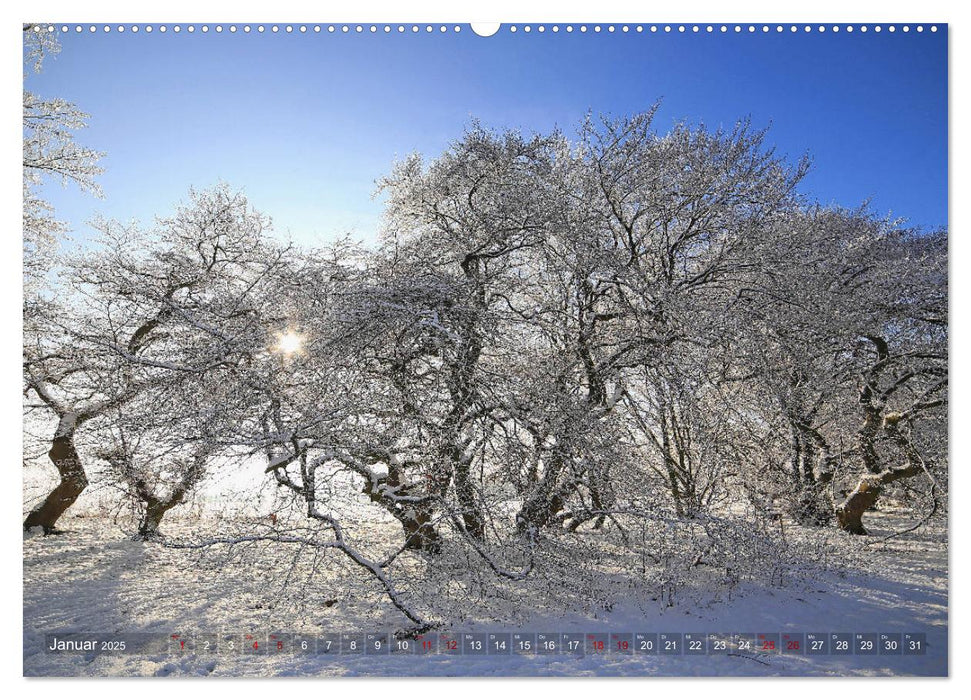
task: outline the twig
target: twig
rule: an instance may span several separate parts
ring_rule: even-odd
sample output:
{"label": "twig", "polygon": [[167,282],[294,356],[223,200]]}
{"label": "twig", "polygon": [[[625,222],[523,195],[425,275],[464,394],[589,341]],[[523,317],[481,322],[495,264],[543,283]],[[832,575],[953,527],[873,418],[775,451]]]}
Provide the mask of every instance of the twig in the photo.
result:
{"label": "twig", "polygon": [[738,653],[730,652],[726,655],[729,656],[747,659],[761,664],[767,666],[771,666],[768,662],[756,657]]}

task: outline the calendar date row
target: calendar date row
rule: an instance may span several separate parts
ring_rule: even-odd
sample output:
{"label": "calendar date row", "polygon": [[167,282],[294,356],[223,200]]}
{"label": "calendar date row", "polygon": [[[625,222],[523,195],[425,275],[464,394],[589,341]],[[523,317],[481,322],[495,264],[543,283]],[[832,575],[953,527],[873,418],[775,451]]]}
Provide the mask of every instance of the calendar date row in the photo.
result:
{"label": "calendar date row", "polygon": [[430,655],[493,656],[562,654],[578,656],[595,655],[747,655],[770,654],[823,655],[923,655],[927,653],[926,633],[827,632],[717,633],[681,632],[432,632],[410,637],[399,637],[389,632],[350,632],[310,635],[280,632],[262,633],[232,633],[176,632],[163,635],[147,633],[118,634],[100,633],[63,633],[45,635],[45,652],[56,654],[140,654],[253,655],[298,654],[351,656]]}

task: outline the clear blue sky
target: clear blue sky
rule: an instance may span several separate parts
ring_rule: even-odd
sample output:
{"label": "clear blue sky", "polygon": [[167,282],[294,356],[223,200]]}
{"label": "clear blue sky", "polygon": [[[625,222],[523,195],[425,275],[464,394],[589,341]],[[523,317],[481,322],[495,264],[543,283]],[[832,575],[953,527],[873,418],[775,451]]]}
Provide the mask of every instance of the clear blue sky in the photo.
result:
{"label": "clear blue sky", "polygon": [[717,127],[749,115],[756,126],[771,126],[768,141],[793,159],[809,152],[815,165],[802,190],[820,202],[855,206],[869,198],[876,212],[905,217],[913,224],[932,229],[947,224],[947,30],[901,33],[733,33],[508,33],[479,38],[464,25],[462,33],[269,33],[89,33],[61,35],[62,52],[26,83],[38,94],[68,98],[90,114],[90,127],[77,136],[83,144],[105,151],[104,200],[52,185],[44,193],[81,239],[92,214],[150,222],[155,214],[168,214],[191,186],[204,187],[221,180],[244,189],[255,206],[273,217],[276,229],[304,243],[330,239],[346,230],[371,239],[380,221],[381,202],[371,199],[375,179],[388,172],[393,161],[415,150],[434,157],[475,117],[488,126],[545,131],[556,125],[571,131],[588,110],[618,114],[644,110],[660,98],[664,100],[655,125],[665,131],[680,118]]}

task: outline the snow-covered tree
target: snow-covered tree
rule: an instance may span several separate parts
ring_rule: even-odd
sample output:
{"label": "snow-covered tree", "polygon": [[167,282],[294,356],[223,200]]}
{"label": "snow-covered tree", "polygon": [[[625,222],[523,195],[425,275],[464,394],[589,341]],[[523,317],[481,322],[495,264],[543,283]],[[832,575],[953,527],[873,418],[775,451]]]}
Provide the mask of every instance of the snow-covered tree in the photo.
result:
{"label": "snow-covered tree", "polygon": [[[52,268],[56,245],[67,230],[67,224],[56,219],[52,208],[38,192],[45,181],[52,181],[64,185],[72,183],[84,191],[100,196],[101,191],[95,179],[103,170],[98,164],[103,154],[79,144],[74,140],[74,133],[86,126],[88,116],[71,103],[61,98],[43,98],[25,88],[23,92],[23,231],[25,290],[30,294],[43,276]],[[47,26],[28,24],[23,27],[25,71],[25,83],[30,72],[40,72],[47,57],[57,54],[61,50],[55,35]]]}
{"label": "snow-covered tree", "polygon": [[[585,120],[574,139],[561,132],[531,137],[473,126],[437,158],[408,157],[380,182],[388,204],[380,245],[370,250],[344,241],[307,251],[277,243],[243,196],[224,186],[192,194],[189,203],[151,229],[105,222],[98,245],[58,262],[64,273],[32,311],[24,346],[28,410],[58,424],[50,453],[62,483],[25,523],[50,529],[86,484],[85,460],[101,459],[142,515],[139,536],[174,547],[292,546],[332,554],[361,574],[409,620],[411,633],[434,626],[454,601],[427,593],[415,580],[430,582],[436,593],[473,582],[484,597],[535,576],[555,590],[578,577],[578,560],[590,567],[584,585],[601,586],[598,571],[624,572],[641,582],[652,568],[668,595],[699,566],[719,567],[729,579],[787,562],[787,544],[768,528],[783,521],[864,533],[863,516],[888,491],[908,498],[924,482],[919,497],[939,504],[946,479],[947,235],[913,232],[867,213],[811,205],[796,192],[806,164],[790,164],[765,146],[765,135],[742,123],[727,131],[684,125],[659,135],[650,111],[624,119]],[[278,506],[269,525],[177,542],[161,536],[158,523],[218,465],[228,469],[259,459]],[[82,425],[91,440],[75,441]]]}
{"label": "snow-covered tree", "polygon": [[268,240],[265,231],[269,220],[251,209],[243,196],[224,187],[191,194],[190,202],[150,231],[109,221],[98,224],[103,238],[90,249],[63,257],[63,273],[52,290],[52,299],[34,311],[24,337],[25,392],[37,401],[27,404],[32,415],[47,415],[57,420],[49,456],[60,475],[59,485],[26,516],[25,528],[38,526],[51,533],[59,516],[76,500],[89,481],[76,445],[76,432],[91,421],[104,418],[137,398],[149,400],[180,384],[185,392],[193,382],[230,372],[250,360],[255,348],[264,348],[270,338],[263,310],[272,307],[271,275],[286,256],[286,249]]}

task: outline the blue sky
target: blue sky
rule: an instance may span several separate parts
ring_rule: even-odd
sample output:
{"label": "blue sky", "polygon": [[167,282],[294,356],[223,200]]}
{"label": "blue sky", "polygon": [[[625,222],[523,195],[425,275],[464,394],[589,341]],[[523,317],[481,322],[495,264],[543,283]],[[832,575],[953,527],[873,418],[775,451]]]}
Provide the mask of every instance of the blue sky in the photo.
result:
{"label": "blue sky", "polygon": [[269,33],[88,33],[61,35],[62,52],[26,83],[40,95],[68,98],[91,115],[90,127],[77,135],[81,143],[106,152],[103,201],[61,186],[47,186],[44,194],[83,241],[92,215],[147,222],[170,211],[191,186],[204,187],[221,180],[245,190],[254,206],[273,217],[276,230],[306,244],[329,240],[348,231],[368,241],[380,223],[381,201],[372,199],[375,179],[388,172],[394,160],[416,150],[430,157],[442,151],[474,117],[487,126],[545,132],[556,125],[570,132],[588,110],[619,115],[643,110],[662,99],[655,125],[663,132],[680,119],[716,127],[749,115],[755,126],[770,126],[768,141],[793,160],[808,152],[815,165],[801,189],[817,201],[854,206],[869,198],[878,214],[891,212],[927,229],[947,224],[947,39],[944,25],[936,32],[747,33],[522,33],[478,37],[464,25],[461,33]]}

